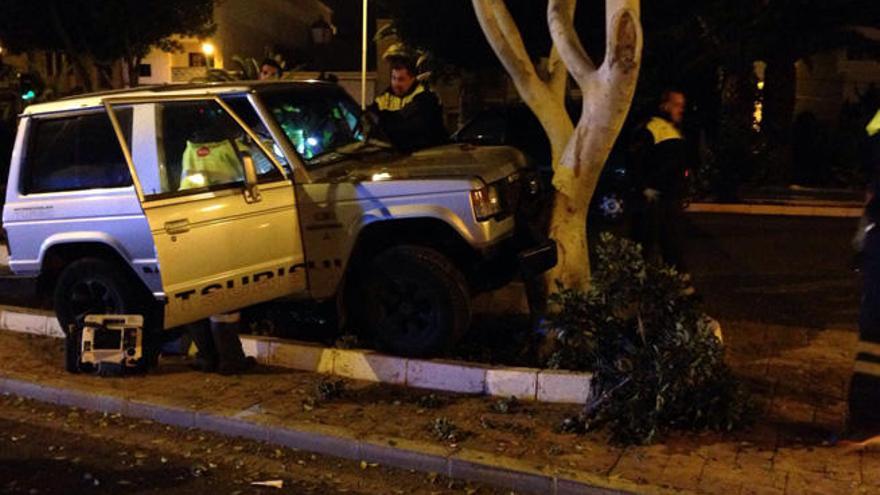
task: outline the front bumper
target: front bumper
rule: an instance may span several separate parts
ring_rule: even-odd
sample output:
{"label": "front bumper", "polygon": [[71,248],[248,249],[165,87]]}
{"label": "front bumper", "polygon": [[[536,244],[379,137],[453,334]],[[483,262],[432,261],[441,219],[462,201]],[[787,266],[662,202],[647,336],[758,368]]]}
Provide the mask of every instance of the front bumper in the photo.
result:
{"label": "front bumper", "polygon": [[553,268],[558,262],[558,253],[556,241],[549,239],[539,245],[521,250],[518,254],[517,259],[521,276],[526,279],[532,278]]}
{"label": "front bumper", "polygon": [[547,239],[537,242],[516,237],[512,237],[483,252],[480,260],[471,272],[471,285],[478,292],[490,291],[502,287],[517,278],[526,279],[533,278],[554,267],[557,263],[557,247],[555,241]]}

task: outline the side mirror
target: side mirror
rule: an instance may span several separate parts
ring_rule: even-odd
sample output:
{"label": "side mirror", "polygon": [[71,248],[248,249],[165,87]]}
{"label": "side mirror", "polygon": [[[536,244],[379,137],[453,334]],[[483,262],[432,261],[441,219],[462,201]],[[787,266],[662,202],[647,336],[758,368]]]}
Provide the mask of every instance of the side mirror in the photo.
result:
{"label": "side mirror", "polygon": [[261,197],[258,186],[257,174],[254,162],[252,156],[248,153],[244,153],[242,157],[243,161],[245,183],[244,196],[247,203],[253,203],[261,201]]}

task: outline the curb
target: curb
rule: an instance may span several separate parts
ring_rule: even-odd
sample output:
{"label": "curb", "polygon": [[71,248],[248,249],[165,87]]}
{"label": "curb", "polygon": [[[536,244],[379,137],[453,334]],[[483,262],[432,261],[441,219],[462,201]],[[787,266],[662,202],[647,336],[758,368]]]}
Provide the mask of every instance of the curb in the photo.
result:
{"label": "curb", "polygon": [[[585,404],[589,396],[592,373],[515,367],[500,367],[448,360],[424,360],[385,355],[371,350],[327,348],[316,344],[266,337],[242,335],[241,340],[245,353],[256,358],[261,364],[375,382],[439,391],[494,396],[507,398],[513,396],[520,400],[567,404]],[[0,328],[18,332],[54,337],[63,337],[63,332],[51,312],[0,305]]]}
{"label": "curb", "polygon": [[863,211],[863,207],[847,206],[785,205],[763,204],[751,204],[691,203],[685,211],[691,213],[712,213],[783,216],[825,217],[836,218],[861,218]]}
{"label": "curb", "polygon": [[330,456],[375,463],[396,468],[443,473],[452,478],[486,483],[522,492],[559,495],[588,494],[606,495],[643,493],[648,494],[673,493],[658,487],[638,484],[617,478],[610,478],[581,471],[555,469],[545,466],[536,466],[517,459],[464,449],[454,451],[435,445],[405,439],[380,436],[359,437],[345,428],[299,422],[292,426],[273,425],[270,418],[239,414],[232,416],[136,401],[132,399],[55,387],[11,378],[0,377],[0,393],[11,394],[53,404],[152,420],[163,424],[186,428],[195,428],[225,435],[260,441]]}

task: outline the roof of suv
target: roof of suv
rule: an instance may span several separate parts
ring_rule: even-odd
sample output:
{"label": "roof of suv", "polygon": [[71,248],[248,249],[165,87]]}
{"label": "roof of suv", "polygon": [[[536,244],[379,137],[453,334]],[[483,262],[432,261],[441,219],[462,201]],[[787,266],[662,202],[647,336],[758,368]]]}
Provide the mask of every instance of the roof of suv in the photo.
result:
{"label": "roof of suv", "polygon": [[320,85],[336,86],[335,84],[322,81],[311,80],[307,81],[240,81],[213,83],[193,83],[156,85],[86,94],[67,97],[55,101],[30,105],[23,111],[23,115],[30,115],[59,112],[98,107],[102,105],[105,98],[116,98],[162,96],[190,96],[199,95],[237,93],[262,89],[305,88]]}

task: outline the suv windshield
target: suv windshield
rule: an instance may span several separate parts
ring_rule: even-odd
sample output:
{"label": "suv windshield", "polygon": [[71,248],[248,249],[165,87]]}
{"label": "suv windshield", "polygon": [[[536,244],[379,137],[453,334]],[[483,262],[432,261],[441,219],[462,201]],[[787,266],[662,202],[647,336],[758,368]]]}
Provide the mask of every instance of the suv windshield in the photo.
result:
{"label": "suv windshield", "polygon": [[368,138],[362,121],[360,108],[342,91],[314,90],[298,90],[265,92],[261,96],[266,106],[296,150],[309,167],[316,167],[365,148]]}

